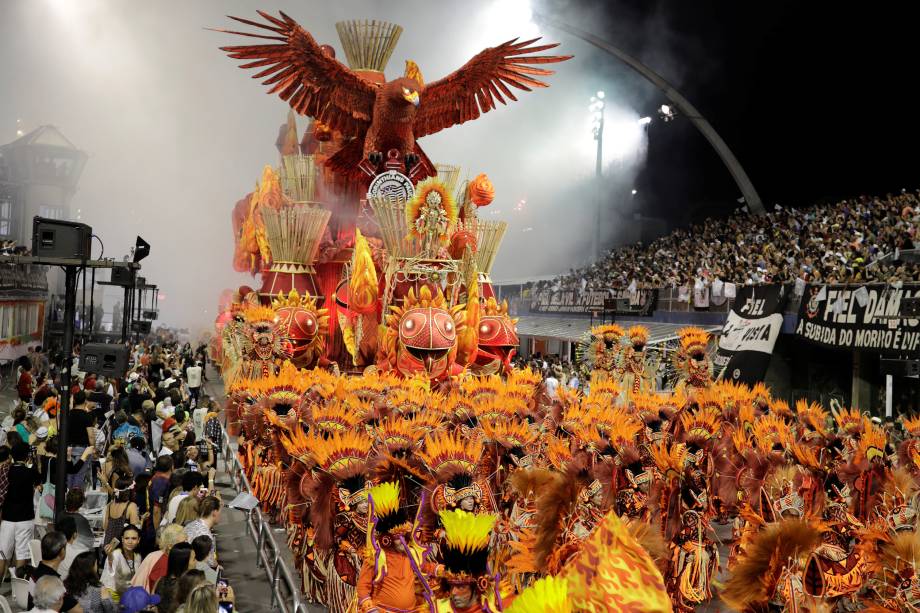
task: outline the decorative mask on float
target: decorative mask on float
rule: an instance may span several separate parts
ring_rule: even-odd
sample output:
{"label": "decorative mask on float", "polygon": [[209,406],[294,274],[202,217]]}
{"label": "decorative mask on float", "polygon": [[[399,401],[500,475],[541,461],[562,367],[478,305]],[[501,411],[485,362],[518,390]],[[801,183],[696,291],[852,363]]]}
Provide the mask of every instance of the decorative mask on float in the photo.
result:
{"label": "decorative mask on float", "polygon": [[417,298],[414,289],[410,289],[401,306],[393,306],[386,320],[387,328],[384,338],[385,359],[406,378],[421,374],[430,379],[438,379],[448,375],[456,359],[458,331],[464,327],[464,304],[449,308],[441,290],[436,288],[434,295],[429,286],[421,286]]}
{"label": "decorative mask on float", "polygon": [[476,358],[470,368],[476,375],[509,374],[512,370],[511,361],[515,354],[519,343],[516,327],[517,319],[509,316],[507,300],[499,304],[491,296],[483,305],[478,325],[478,350]]}
{"label": "decorative mask on float", "polygon": [[318,307],[314,298],[308,295],[301,296],[293,288],[287,296],[280,294],[272,303],[278,320],[277,325],[278,334],[289,343],[290,358],[294,365],[303,368],[313,367],[323,354],[329,327],[328,309]]}
{"label": "decorative mask on float", "polygon": [[276,312],[271,308],[260,306],[245,306],[242,311],[244,322],[245,343],[247,351],[252,359],[267,361],[279,357],[284,356],[286,352],[281,337],[278,333],[278,320]]}

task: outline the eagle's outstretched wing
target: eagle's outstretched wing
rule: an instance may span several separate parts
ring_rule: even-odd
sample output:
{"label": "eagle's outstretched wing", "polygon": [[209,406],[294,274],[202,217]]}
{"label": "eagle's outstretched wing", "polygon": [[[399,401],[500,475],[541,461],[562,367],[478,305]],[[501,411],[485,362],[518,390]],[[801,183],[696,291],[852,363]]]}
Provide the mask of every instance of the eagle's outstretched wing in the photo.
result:
{"label": "eagle's outstretched wing", "polygon": [[506,105],[505,97],[517,100],[510,87],[528,91],[535,87],[548,87],[536,77],[551,75],[554,71],[532,66],[565,61],[573,56],[547,56],[529,55],[557,47],[558,43],[532,46],[539,38],[521,42],[515,39],[495,47],[484,49],[458,70],[444,78],[427,85],[421,94],[419,106],[414,123],[414,136],[418,138],[473,119],[496,107],[496,100]]}
{"label": "eagle's outstretched wing", "polygon": [[294,20],[281,11],[280,19],[262,11],[257,11],[268,23],[262,23],[242,18],[230,16],[234,20],[266,30],[272,34],[215,29],[221,32],[279,41],[281,43],[221,47],[231,58],[250,61],[239,66],[244,69],[265,67],[252,77],[259,79],[267,77],[262,84],[271,86],[268,93],[276,93],[298,113],[315,118],[347,137],[358,136],[364,133],[371,122],[373,107],[378,86],[362,79],[334,58],[327,55],[313,37]]}

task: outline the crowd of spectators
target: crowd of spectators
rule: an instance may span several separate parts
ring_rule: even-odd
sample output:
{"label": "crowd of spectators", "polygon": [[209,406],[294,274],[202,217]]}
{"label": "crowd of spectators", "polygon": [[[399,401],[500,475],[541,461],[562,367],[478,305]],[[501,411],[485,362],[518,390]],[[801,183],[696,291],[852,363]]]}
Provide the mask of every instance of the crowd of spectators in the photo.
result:
{"label": "crowd of spectators", "polygon": [[[901,282],[920,280],[920,265],[892,257],[896,252],[920,247],[920,195],[920,191],[871,198],[865,197],[803,208],[775,207],[764,215],[752,215],[742,208],[727,218],[710,218],[687,229],[676,230],[646,245],[638,244],[613,249],[600,261],[551,280],[536,282],[533,287],[538,291],[580,290],[584,291],[633,288],[678,288],[719,281],[736,284],[790,283],[798,279],[811,283]],[[892,255],[881,262],[874,262],[884,255]]]}
{"label": "crowd of spectators", "polygon": [[[75,349],[73,378],[68,382],[72,404],[66,432],[57,432],[57,412],[63,377],[40,347],[31,349],[18,363],[15,404],[0,429],[0,582],[8,573],[29,582],[29,610],[97,613],[136,612],[155,606],[158,613],[216,611],[216,601],[233,601],[232,589],[217,583],[219,566],[214,526],[219,522],[223,502],[215,485],[215,467],[222,440],[215,404],[204,392],[206,356],[203,346],[194,352],[190,345],[151,346],[141,343],[132,349],[132,367],[124,378],[110,379],[76,371],[79,348]],[[59,437],[66,437],[67,492],[61,513],[54,513]],[[215,607],[201,609],[212,601]]]}

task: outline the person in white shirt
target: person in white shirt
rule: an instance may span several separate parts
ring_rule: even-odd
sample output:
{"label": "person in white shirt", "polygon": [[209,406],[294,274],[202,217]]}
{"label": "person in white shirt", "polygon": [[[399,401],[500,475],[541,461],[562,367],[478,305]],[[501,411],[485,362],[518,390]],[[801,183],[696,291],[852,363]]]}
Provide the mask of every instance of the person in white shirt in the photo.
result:
{"label": "person in white shirt", "polygon": [[545,386],[547,394],[553,400],[557,399],[557,389],[559,385],[559,381],[551,373],[544,381]]}
{"label": "person in white shirt", "polygon": [[201,361],[195,363],[195,365],[186,368],[186,378],[190,396],[197,406],[202,380],[202,370]]}

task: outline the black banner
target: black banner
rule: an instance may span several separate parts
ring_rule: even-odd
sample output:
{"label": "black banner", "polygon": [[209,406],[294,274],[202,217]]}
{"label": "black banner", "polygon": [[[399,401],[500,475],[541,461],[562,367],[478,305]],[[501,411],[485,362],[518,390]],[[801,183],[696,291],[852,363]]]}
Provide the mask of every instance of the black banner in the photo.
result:
{"label": "black banner", "polygon": [[915,314],[911,299],[920,297],[920,284],[904,284],[900,289],[884,284],[869,284],[865,285],[807,285],[801,304],[796,329],[797,335],[811,342],[836,349],[872,351],[892,357],[920,357],[920,317]]}
{"label": "black banner", "polygon": [[633,291],[626,289],[619,290],[593,291],[566,290],[557,292],[545,291],[537,293],[531,301],[530,311],[536,313],[585,313],[605,311],[617,315],[651,316],[657,303],[657,289],[640,289]]}
{"label": "black banner", "polygon": [[776,340],[781,332],[783,320],[782,312],[787,296],[782,284],[761,286],[743,286],[739,288],[721,335],[717,354],[713,360],[719,377],[751,385],[763,380],[768,368]]}

